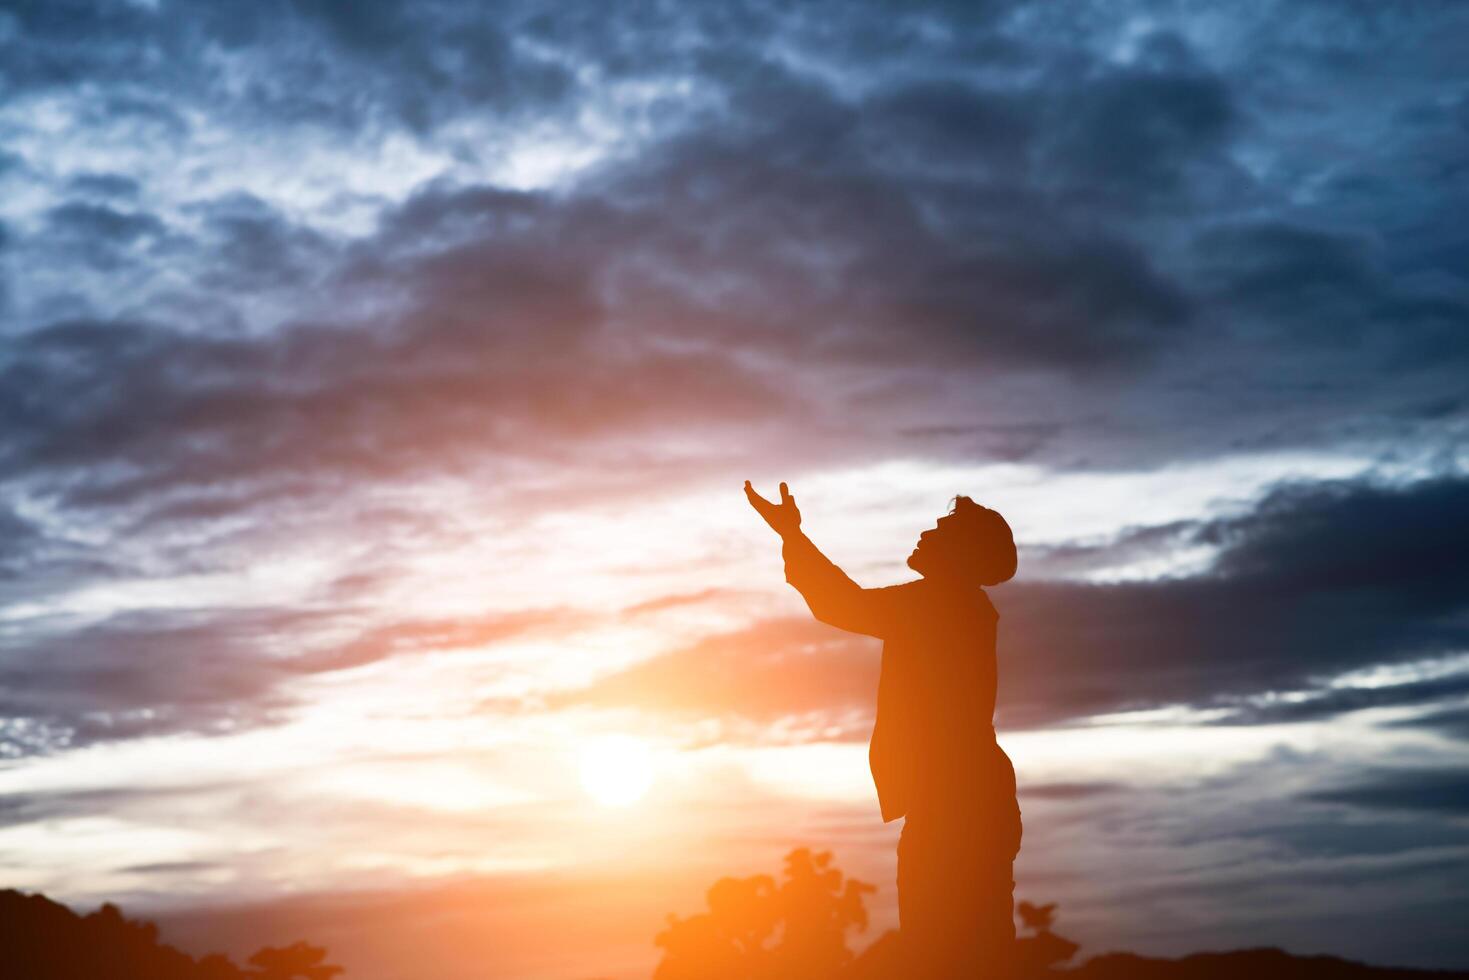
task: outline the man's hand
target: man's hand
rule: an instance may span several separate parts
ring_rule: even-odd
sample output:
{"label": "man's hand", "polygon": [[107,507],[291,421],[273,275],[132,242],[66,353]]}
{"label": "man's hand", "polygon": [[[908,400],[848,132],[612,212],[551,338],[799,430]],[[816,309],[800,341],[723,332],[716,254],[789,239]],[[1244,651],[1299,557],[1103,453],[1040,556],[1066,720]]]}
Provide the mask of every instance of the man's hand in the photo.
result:
{"label": "man's hand", "polygon": [[744,485],[746,495],[750,503],[771,528],[784,538],[799,531],[801,516],[794,499],[790,494],[786,483],[782,482],[779,487],[781,498],[779,505],[760,496],[753,488],[751,483],[747,480]]}

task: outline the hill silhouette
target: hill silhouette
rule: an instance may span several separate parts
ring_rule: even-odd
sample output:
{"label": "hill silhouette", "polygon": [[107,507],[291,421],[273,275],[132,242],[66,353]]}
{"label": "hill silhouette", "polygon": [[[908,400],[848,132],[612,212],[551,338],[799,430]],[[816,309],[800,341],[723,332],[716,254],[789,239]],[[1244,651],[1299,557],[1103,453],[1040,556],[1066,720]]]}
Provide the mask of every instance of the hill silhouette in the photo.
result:
{"label": "hill silhouette", "polygon": [[[1373,966],[1328,956],[1297,956],[1273,947],[1226,952],[1194,954],[1176,959],[1144,957],[1129,953],[1111,953],[1097,956],[1074,968],[1043,967],[1023,973],[1025,980],[1206,980],[1389,980],[1469,980],[1469,971],[1436,971]],[[888,932],[871,945],[846,971],[838,974],[836,980],[900,980],[904,975],[895,932]]]}
{"label": "hill silhouette", "polygon": [[1439,971],[1376,967],[1329,956],[1296,956],[1274,947],[1238,951],[1194,954],[1178,959],[1163,959],[1143,957],[1128,953],[1113,953],[1094,957],[1077,969],[1065,971],[1064,975],[1080,980],[1235,980],[1248,977],[1252,980],[1273,980],[1277,978],[1299,978],[1309,980],[1447,980],[1469,977],[1466,971]]}
{"label": "hill silhouette", "polygon": [[[862,900],[876,888],[847,878],[832,865],[830,853],[800,848],[788,853],[783,884],[766,875],[721,879],[707,892],[708,911],[685,919],[670,915],[670,925],[655,940],[666,952],[653,980],[891,980],[902,980],[907,976],[898,932],[887,931],[857,956],[846,947],[846,933],[865,929],[868,919]],[[1065,966],[1080,947],[1052,931],[1057,905],[1020,902],[1016,909],[1025,931],[1017,940],[1020,975],[1024,980],[1231,980],[1247,977],[1253,980],[1469,980],[1469,971],[1435,971],[1372,966],[1327,956],[1297,956],[1275,948],[1193,954],[1179,959],[1150,958],[1128,953],[1109,953],[1091,958],[1079,966]]]}
{"label": "hill silhouette", "polygon": [[[864,931],[868,923],[864,899],[875,887],[849,878],[833,865],[830,853],[801,848],[788,853],[780,880],[768,875],[721,879],[707,892],[708,910],[686,917],[672,916],[654,940],[664,955],[653,976],[656,980],[900,980],[906,976],[897,931],[885,932],[858,955],[847,947],[847,933]],[[0,890],[0,977],[30,980],[335,980],[349,980],[341,968],[327,963],[327,949],[304,941],[257,950],[242,967],[219,953],[196,958],[160,941],[155,924],[126,918],[114,904],[83,916],[43,896]],[[1017,908],[1025,930],[1018,942],[1025,980],[1272,980],[1469,980],[1469,971],[1434,971],[1372,966],[1329,956],[1297,956],[1275,948],[1199,953],[1172,960],[1111,952],[1068,967],[1078,945],[1052,932],[1057,906],[1021,902]]]}

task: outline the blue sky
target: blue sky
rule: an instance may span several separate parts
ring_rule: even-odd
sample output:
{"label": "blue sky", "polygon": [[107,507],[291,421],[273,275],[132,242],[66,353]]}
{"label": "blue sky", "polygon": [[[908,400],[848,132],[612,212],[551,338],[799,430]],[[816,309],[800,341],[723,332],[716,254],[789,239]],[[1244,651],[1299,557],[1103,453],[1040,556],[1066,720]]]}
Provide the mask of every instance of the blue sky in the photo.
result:
{"label": "blue sky", "polygon": [[[911,541],[961,492],[1004,512],[1021,542],[1020,575],[992,593],[1002,617],[999,727],[1019,770],[1026,823],[1019,896],[1061,903],[1060,928],[1086,948],[1168,953],[1266,943],[1400,964],[1469,965],[1457,923],[1469,864],[1469,520],[1469,253],[1468,11],[1451,3],[500,4],[275,2],[204,6],[159,2],[0,4],[0,885],[175,915],[181,941],[232,940],[237,906],[290,908],[328,931],[354,977],[389,976],[442,889],[471,889],[481,916],[506,895],[494,948],[445,946],[444,976],[468,975],[491,959],[510,976],[646,976],[664,912],[692,912],[715,876],[772,869],[790,845],[816,844],[882,887],[872,901],[878,927],[892,923],[892,830],[881,826],[864,766],[878,651],[807,620],[739,486],[790,481],[815,541],[867,585],[901,581]],[[599,806],[582,771],[608,745],[636,745],[652,785],[631,807]],[[340,909],[408,901],[388,941]],[[585,948],[549,941],[571,922],[593,931]]]}

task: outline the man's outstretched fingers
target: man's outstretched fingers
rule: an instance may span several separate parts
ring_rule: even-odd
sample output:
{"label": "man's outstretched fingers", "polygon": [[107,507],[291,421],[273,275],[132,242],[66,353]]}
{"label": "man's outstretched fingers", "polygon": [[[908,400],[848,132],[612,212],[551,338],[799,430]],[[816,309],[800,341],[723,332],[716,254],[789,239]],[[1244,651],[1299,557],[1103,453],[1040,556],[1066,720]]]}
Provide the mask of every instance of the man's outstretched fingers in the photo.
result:
{"label": "man's outstretched fingers", "polygon": [[746,481],[745,491],[749,503],[772,528],[776,528],[779,509],[775,504],[761,496],[753,487],[750,482]]}

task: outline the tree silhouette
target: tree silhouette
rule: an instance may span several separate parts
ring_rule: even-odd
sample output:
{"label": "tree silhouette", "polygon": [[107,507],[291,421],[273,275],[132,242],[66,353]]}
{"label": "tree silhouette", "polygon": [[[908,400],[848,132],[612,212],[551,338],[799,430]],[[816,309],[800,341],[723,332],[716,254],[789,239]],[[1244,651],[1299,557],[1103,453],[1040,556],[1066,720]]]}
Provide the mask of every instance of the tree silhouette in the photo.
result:
{"label": "tree silhouette", "polygon": [[798,848],[786,856],[786,881],[778,891],[778,904],[785,926],[783,941],[775,952],[786,976],[817,977],[845,966],[853,958],[844,941],[847,929],[854,926],[861,932],[869,923],[862,895],[876,892],[875,886],[851,879],[844,880],[844,874],[831,866],[831,852],[812,853],[808,848]]}
{"label": "tree silhouette", "polygon": [[653,980],[821,980],[834,975],[854,959],[844,940],[849,928],[865,929],[868,921],[863,896],[877,890],[872,885],[849,878],[831,865],[831,854],[798,847],[785,857],[784,880],[778,885],[770,875],[720,879],[707,893],[708,912],[682,919],[670,914],[668,927],[657,935],[654,942],[666,951]]}
{"label": "tree silhouette", "polygon": [[128,920],[113,903],[84,916],[42,896],[4,890],[0,892],[0,977],[30,980],[217,980],[332,980],[343,968],[323,963],[328,951],[301,941],[280,949],[265,947],[249,958],[254,970],[243,970],[223,954],[206,955],[198,960],[160,941],[157,927],[152,922]]}

